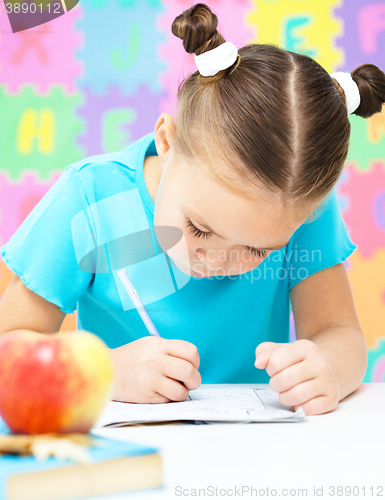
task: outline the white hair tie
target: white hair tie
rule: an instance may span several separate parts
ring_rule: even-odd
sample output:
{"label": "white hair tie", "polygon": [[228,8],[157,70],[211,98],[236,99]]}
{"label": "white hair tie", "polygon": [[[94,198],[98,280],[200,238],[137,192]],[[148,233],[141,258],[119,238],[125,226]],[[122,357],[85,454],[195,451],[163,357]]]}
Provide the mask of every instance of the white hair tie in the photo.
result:
{"label": "white hair tie", "polygon": [[232,42],[224,42],[224,43],[215,48],[198,55],[194,54],[195,62],[201,75],[205,77],[209,76],[213,76],[220,71],[229,67],[236,61],[238,54],[238,50]]}
{"label": "white hair tie", "polygon": [[337,72],[330,75],[332,78],[336,79],[344,91],[346,99],[347,110],[348,114],[352,113],[359,107],[361,99],[358,87],[356,83],[353,79],[350,73],[346,72]]}

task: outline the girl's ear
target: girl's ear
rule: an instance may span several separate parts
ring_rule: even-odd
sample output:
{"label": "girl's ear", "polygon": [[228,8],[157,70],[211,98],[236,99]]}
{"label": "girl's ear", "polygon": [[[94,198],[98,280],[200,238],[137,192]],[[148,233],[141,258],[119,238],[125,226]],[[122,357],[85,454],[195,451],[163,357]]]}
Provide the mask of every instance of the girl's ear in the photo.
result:
{"label": "girl's ear", "polygon": [[175,131],[175,125],[174,120],[171,114],[167,113],[162,113],[158,119],[155,126],[155,133],[154,135],[157,152],[162,161],[165,162],[167,158],[169,152],[174,139]]}

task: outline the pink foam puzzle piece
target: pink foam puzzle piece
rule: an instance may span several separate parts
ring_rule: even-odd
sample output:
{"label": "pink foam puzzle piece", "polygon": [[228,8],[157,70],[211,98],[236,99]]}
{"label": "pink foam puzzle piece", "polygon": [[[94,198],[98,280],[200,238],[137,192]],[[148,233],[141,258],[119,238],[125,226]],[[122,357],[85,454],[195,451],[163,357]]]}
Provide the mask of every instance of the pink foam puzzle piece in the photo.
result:
{"label": "pink foam puzzle piece", "polygon": [[353,162],[344,167],[348,173],[347,179],[340,187],[340,193],[349,198],[349,209],[342,214],[350,235],[352,239],[359,247],[363,257],[367,258],[371,256],[376,249],[385,249],[385,161],[377,161],[372,163],[371,168],[369,172],[362,172],[358,170]]}
{"label": "pink foam puzzle piece", "polygon": [[358,24],[358,31],[360,35],[361,47],[362,52],[369,55],[376,54],[379,50],[379,38],[385,34],[385,2],[370,2],[369,5],[364,5],[359,9],[357,22]]}
{"label": "pink foam puzzle piece", "polygon": [[55,172],[48,181],[41,181],[34,171],[25,171],[20,179],[17,182],[9,180],[8,174],[4,171],[0,173],[0,245],[5,244],[18,228],[35,206],[60,176],[62,172]]}
{"label": "pink foam puzzle piece", "polygon": [[27,30],[14,33],[10,32],[10,24],[4,8],[4,3],[0,1],[0,30],[2,37],[0,45],[0,83],[11,93],[18,93],[21,84],[29,83],[33,84],[38,93],[44,94],[48,92],[50,84],[61,84],[69,94],[76,91],[76,80],[83,70],[83,65],[75,56],[78,49],[83,43],[83,37],[80,31],[76,30],[75,23],[82,15],[80,4],[65,14],[45,24]]}

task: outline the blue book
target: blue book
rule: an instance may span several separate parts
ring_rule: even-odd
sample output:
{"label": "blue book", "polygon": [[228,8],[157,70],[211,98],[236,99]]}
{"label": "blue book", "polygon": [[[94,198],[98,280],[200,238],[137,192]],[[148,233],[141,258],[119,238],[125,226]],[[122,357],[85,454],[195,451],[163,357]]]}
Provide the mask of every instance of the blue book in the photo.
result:
{"label": "blue book", "polygon": [[[87,451],[93,463],[81,464],[69,459],[58,459],[51,457],[41,462],[32,456],[0,455],[0,500],[51,500],[77,498],[148,488],[155,488],[162,485],[162,468],[161,457],[158,449],[133,443],[104,438],[90,434],[92,438],[98,446],[87,447]],[[0,434],[10,434],[9,429],[0,418]]]}

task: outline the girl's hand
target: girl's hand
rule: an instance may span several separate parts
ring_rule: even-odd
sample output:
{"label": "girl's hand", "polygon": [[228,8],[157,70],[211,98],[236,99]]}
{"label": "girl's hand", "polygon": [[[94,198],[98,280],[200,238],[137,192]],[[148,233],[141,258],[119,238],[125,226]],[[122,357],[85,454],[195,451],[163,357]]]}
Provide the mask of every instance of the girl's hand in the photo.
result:
{"label": "girl's hand", "polygon": [[279,401],[286,406],[293,406],[295,411],[300,405],[307,415],[313,415],[331,412],[338,405],[340,392],[338,381],[332,365],[329,359],[315,343],[306,339],[301,339],[291,343],[282,343],[264,342],[258,345],[255,352],[256,356],[255,366],[260,369],[265,369],[270,377],[269,385],[272,390],[279,393]]}
{"label": "girl's hand", "polygon": [[110,350],[115,370],[115,383],[111,400],[135,403],[163,403],[173,401],[183,401],[187,398],[189,390],[197,389],[201,383],[201,377],[198,371],[200,359],[196,346],[189,342],[181,340],[173,340],[150,336],[144,337],[115,349]]}

